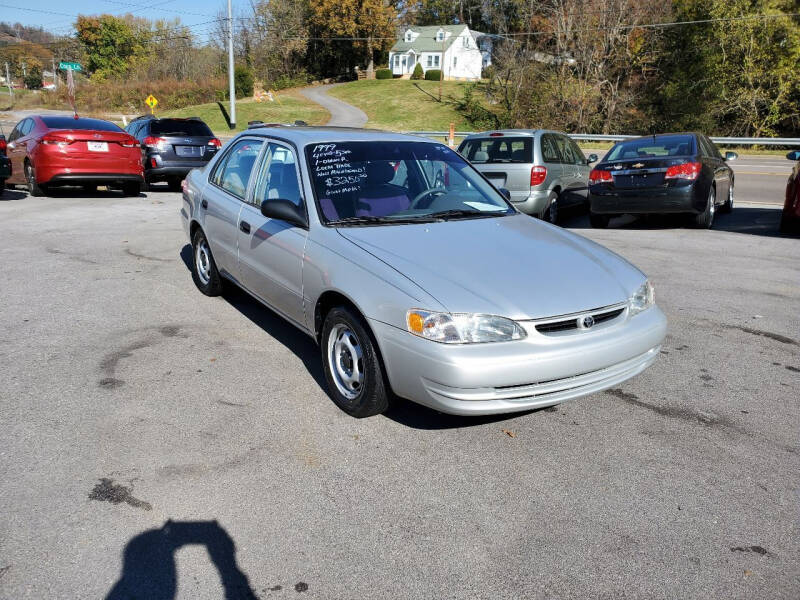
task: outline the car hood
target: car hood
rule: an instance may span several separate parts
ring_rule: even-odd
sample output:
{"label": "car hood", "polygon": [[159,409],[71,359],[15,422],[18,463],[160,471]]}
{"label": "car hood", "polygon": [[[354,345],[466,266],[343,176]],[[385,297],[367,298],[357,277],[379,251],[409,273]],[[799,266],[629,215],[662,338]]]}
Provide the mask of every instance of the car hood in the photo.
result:
{"label": "car hood", "polygon": [[516,320],[535,319],[573,313],[623,302],[644,282],[644,275],[624,259],[601,246],[582,237],[524,215],[514,215],[509,217],[461,220],[422,224],[339,228],[341,235],[409,278],[451,311],[502,315]]}

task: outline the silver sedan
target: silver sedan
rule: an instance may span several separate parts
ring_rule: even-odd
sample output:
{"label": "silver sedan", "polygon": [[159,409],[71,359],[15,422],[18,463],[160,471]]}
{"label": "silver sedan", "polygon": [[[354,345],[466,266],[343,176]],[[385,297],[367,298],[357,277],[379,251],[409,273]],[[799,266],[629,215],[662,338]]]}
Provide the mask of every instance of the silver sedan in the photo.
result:
{"label": "silver sedan", "polygon": [[513,412],[548,406],[611,387],[643,371],[657,358],[666,330],[666,318],[654,303],[653,287],[642,272],[619,256],[585,238],[519,213],[507,200],[507,191],[495,189],[480,173],[448,147],[430,140],[378,131],[295,127],[254,128],[237,136],[205,168],[192,171],[184,183],[181,215],[193,249],[193,278],[204,295],[219,295],[229,283],[242,288],[318,342],[330,396],[341,409],[359,418],[384,412],[395,397],[406,398],[446,413],[473,415]]}

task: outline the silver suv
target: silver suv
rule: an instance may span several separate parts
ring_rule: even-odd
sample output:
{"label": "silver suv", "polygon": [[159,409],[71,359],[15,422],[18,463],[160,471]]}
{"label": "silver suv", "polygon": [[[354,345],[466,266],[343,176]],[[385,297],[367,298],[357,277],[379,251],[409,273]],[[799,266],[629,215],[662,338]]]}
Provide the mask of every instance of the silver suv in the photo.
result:
{"label": "silver suv", "polygon": [[468,160],[497,188],[505,188],[510,191],[510,199],[520,211],[556,223],[561,210],[569,207],[587,204],[589,165],[598,159],[594,153],[587,159],[576,143],[564,133],[546,130],[529,130],[511,129],[482,132],[470,135],[460,144],[458,151]]}

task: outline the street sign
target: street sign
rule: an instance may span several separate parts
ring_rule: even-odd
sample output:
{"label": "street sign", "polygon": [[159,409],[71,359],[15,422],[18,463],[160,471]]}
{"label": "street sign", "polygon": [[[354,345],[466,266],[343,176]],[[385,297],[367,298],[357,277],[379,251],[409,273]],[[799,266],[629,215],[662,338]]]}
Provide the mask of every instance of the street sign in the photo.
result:
{"label": "street sign", "polygon": [[158,104],[158,100],[151,94],[146,98],[145,103],[149,106],[151,110],[151,114],[154,114],[154,109],[157,105]]}
{"label": "street sign", "polygon": [[76,62],[65,62],[61,61],[63,62],[59,62],[59,70],[78,71],[82,71],[82,68],[80,64]]}

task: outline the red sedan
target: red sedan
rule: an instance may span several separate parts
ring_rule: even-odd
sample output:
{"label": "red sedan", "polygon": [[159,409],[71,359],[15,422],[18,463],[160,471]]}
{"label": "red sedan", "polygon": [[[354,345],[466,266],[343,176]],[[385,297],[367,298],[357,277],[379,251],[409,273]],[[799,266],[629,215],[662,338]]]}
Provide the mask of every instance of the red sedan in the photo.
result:
{"label": "red sedan", "polygon": [[787,154],[787,159],[794,161],[798,161],[793,170],[789,178],[786,189],[786,197],[780,224],[780,231],[784,233],[800,232],[800,151],[794,151]]}
{"label": "red sedan", "polygon": [[12,173],[7,183],[12,184],[27,185],[30,196],[43,196],[52,186],[79,185],[92,192],[99,184],[121,189],[124,195],[137,196],[144,181],[141,150],[138,141],[113,123],[98,119],[40,115],[28,117],[16,124],[7,141],[7,152],[12,164]]}

